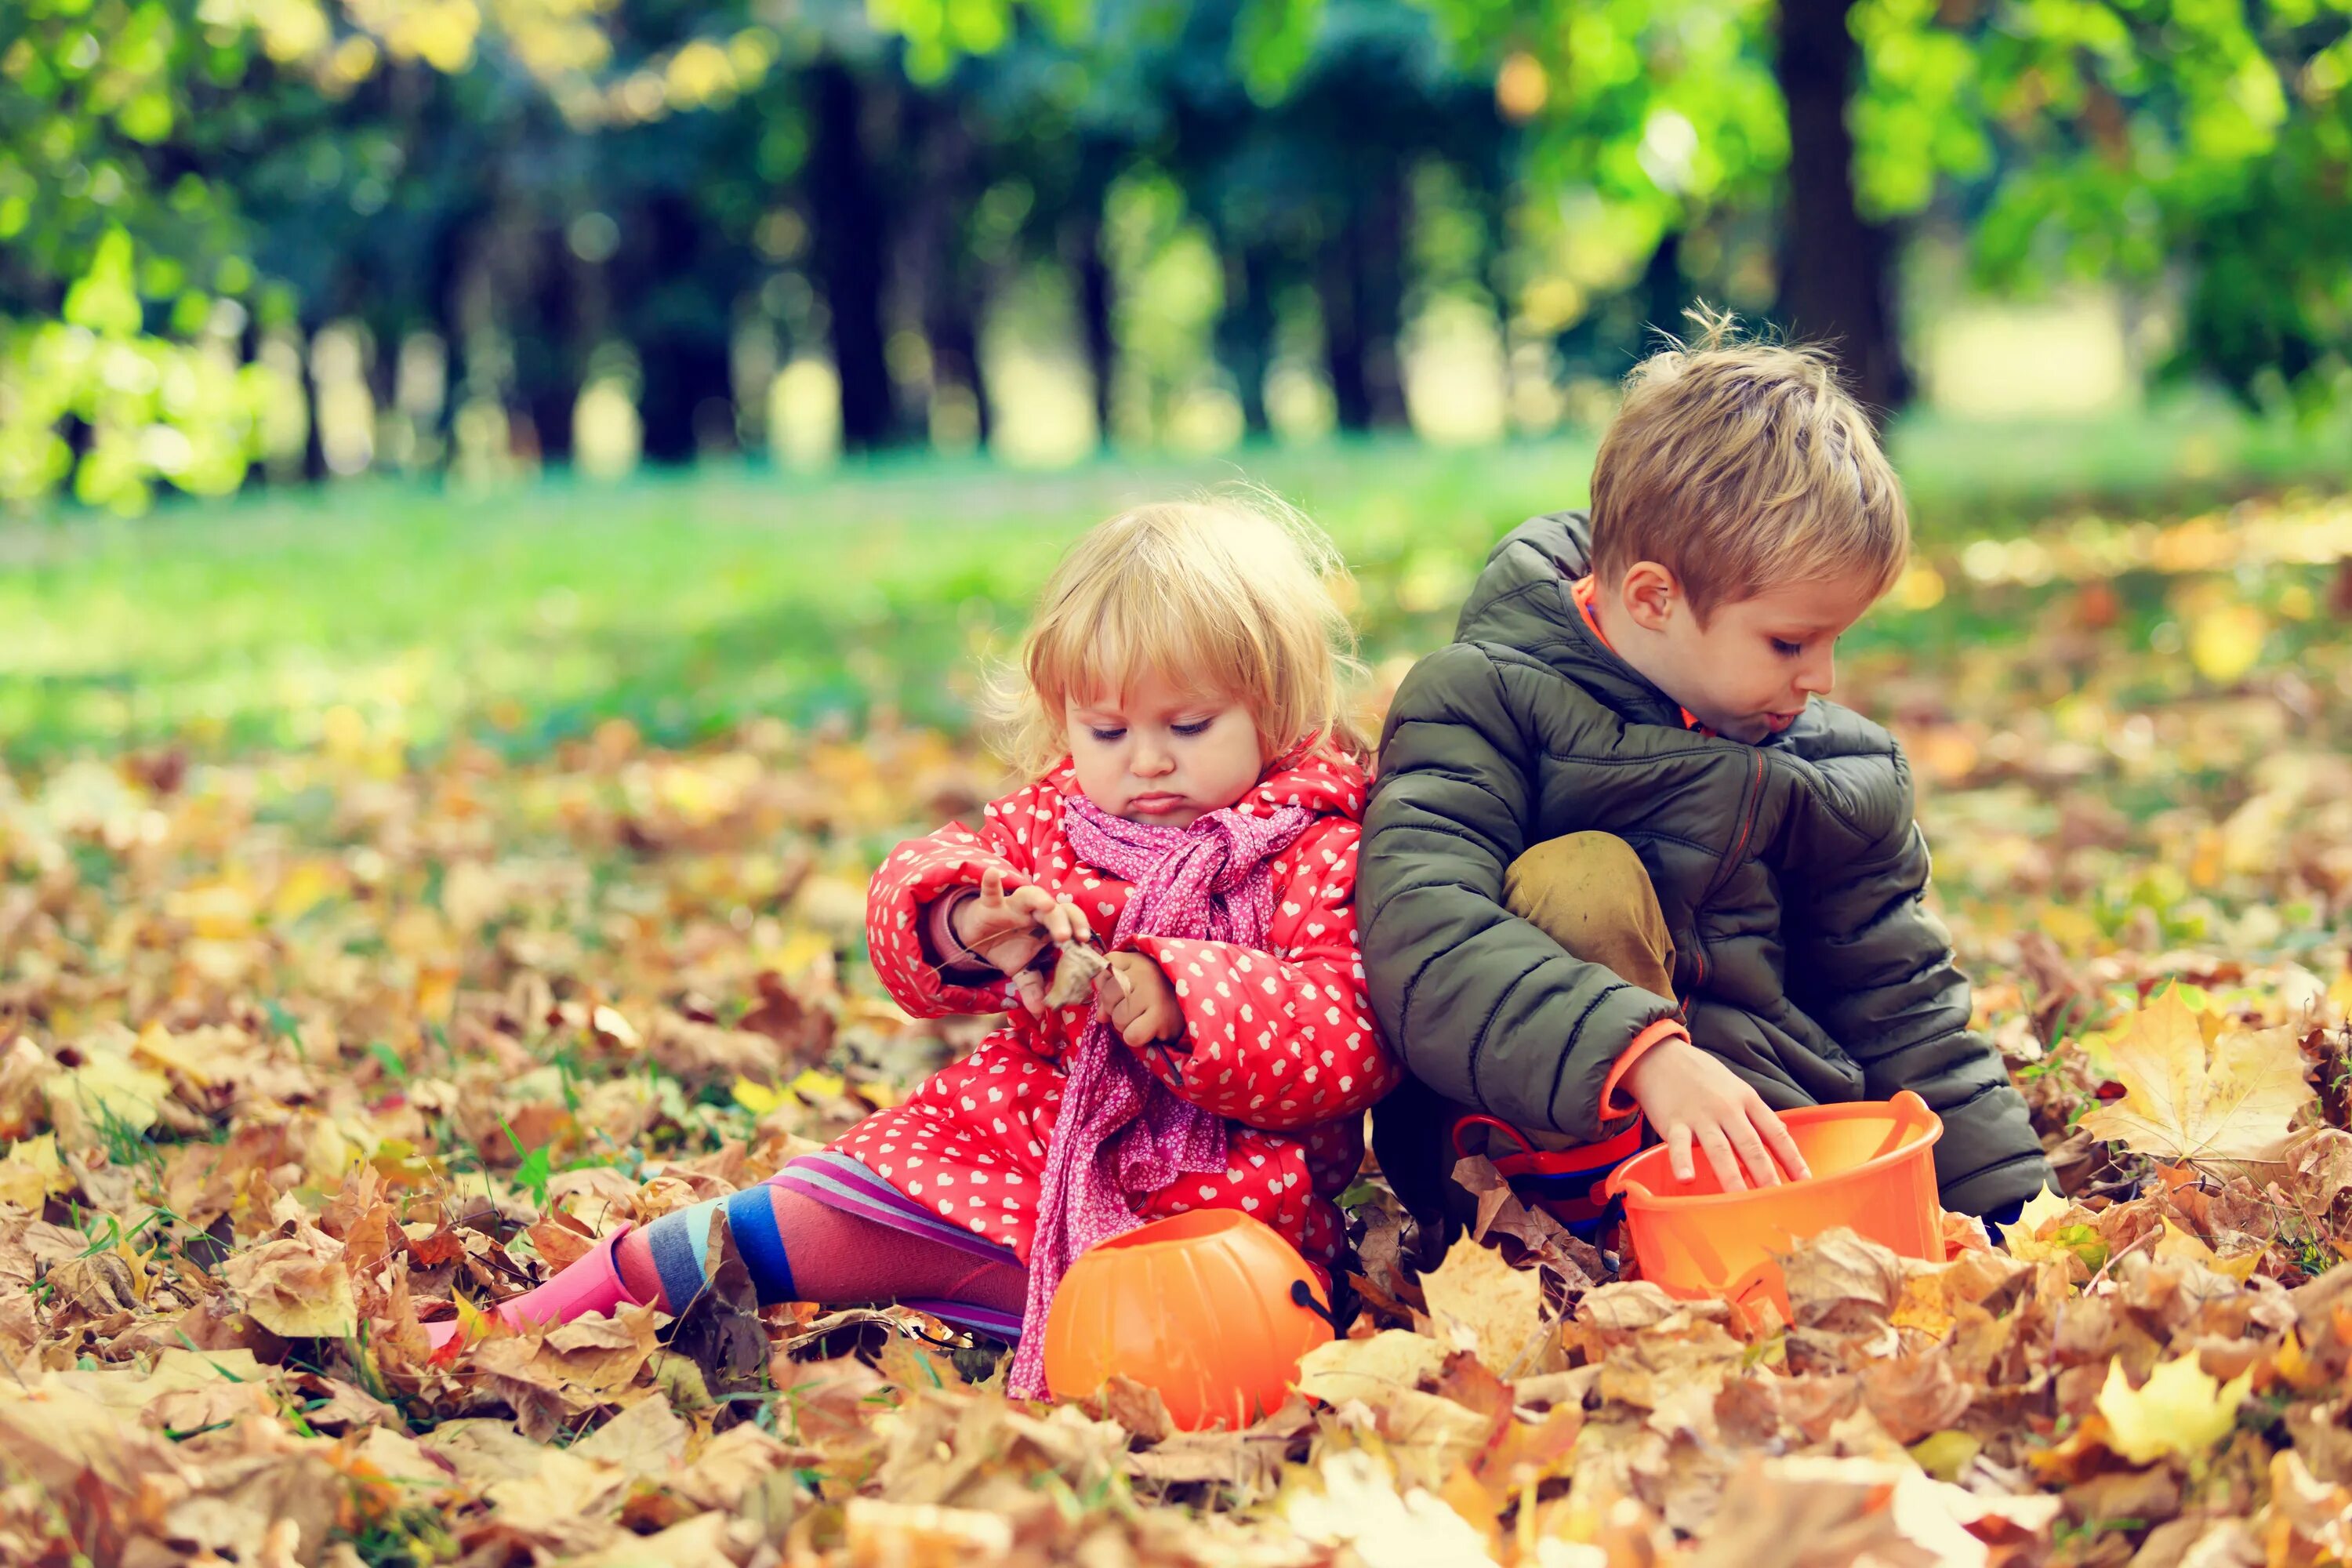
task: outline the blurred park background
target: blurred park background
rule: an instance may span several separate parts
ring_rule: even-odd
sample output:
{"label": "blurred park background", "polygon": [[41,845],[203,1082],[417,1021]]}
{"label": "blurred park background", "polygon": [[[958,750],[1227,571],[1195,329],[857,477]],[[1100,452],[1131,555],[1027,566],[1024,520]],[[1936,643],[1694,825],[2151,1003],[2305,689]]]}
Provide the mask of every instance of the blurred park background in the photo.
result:
{"label": "blurred park background", "polygon": [[2352,432],[2352,3],[2331,0],[7,0],[0,27],[0,744],[20,759],[169,742],[210,750],[480,735],[527,752],[615,717],[676,742],[772,716],[796,725],[959,720],[974,654],[1002,646],[1055,550],[1119,503],[1239,476],[1276,488],[1331,529],[1361,574],[1360,614],[1376,663],[1439,641],[1484,549],[1521,516],[1578,502],[1616,379],[1698,298],[1836,348],[1887,428],[1919,517],[1921,564],[1857,643],[1915,656],[2047,633],[2043,606],[2100,583],[2088,617],[2223,684],[2335,636]]}

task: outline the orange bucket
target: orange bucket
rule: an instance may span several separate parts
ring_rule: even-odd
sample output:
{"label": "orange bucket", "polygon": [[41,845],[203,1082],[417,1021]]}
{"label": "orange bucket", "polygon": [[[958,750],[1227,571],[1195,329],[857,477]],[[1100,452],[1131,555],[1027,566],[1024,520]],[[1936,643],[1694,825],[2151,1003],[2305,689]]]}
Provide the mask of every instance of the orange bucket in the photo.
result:
{"label": "orange bucket", "polygon": [[1642,1277],[1680,1299],[1720,1296],[1753,1321],[1757,1305],[1769,1300],[1786,1321],[1790,1314],[1782,1271],[1773,1254],[1787,1254],[1798,1241],[1842,1226],[1909,1257],[1940,1261],[1945,1255],[1932,1151],[1942,1131],[1941,1121],[1916,1094],[1906,1089],[1888,1101],[1816,1106],[1780,1113],[1813,1175],[1763,1190],[1723,1192],[1702,1154],[1692,1182],[1675,1180],[1665,1146],[1653,1146],[1623,1163],[1607,1178],[1606,1193],[1623,1201],[1626,1229]]}
{"label": "orange bucket", "polygon": [[1236,1431],[1282,1405],[1296,1383],[1304,1353],[1334,1337],[1327,1299],[1302,1257],[1274,1229],[1238,1210],[1203,1209],[1162,1218],[1089,1248],[1076,1260],[1055,1291],[1045,1330],[1045,1371],[1055,1398],[1088,1398],[1116,1373],[1158,1390],[1176,1427],[1198,1431],[1220,1421]]}

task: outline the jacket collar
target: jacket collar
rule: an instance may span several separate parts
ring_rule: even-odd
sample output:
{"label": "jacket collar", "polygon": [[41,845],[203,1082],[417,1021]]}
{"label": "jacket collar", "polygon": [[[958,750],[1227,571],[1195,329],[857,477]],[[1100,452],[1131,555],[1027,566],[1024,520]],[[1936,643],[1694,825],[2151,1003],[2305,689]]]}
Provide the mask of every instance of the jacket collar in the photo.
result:
{"label": "jacket collar", "polygon": [[1685,729],[1682,708],[1611,648],[1574,600],[1573,584],[1590,572],[1590,528],[1588,515],[1579,510],[1538,516],[1515,529],[1496,546],[1465,603],[1455,634],[1458,640],[1511,647],[1545,663],[1626,721]]}

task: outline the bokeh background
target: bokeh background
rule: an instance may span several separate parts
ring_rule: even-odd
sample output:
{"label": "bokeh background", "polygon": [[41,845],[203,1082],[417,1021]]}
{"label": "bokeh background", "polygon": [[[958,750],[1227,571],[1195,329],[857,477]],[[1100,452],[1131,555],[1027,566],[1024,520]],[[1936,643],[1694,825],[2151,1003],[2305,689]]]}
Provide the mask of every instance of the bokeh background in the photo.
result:
{"label": "bokeh background", "polygon": [[[1859,641],[1935,650],[2025,634],[2066,576],[2049,552],[2176,522],[2250,495],[2289,499],[2297,558],[2323,566],[2337,548],[2308,502],[2342,491],[2352,458],[2352,12],[2344,0],[12,0],[0,17],[0,744],[18,758],[165,742],[229,751],[361,735],[430,746],[465,731],[524,752],[618,717],[663,742],[709,737],[758,714],[798,725],[961,720],[972,655],[1002,646],[1055,549],[1122,501],[1236,477],[1273,486],[1330,527],[1362,574],[1360,617],[1377,660],[1436,641],[1486,546],[1518,517],[1577,501],[1619,376],[1697,298],[1838,349],[1859,392],[1882,411],[1919,512],[1923,565]],[[2263,579],[2224,647],[2275,662],[2325,629],[2325,583]],[[2131,647],[2187,647],[2208,605],[2154,584],[2117,600]]]}

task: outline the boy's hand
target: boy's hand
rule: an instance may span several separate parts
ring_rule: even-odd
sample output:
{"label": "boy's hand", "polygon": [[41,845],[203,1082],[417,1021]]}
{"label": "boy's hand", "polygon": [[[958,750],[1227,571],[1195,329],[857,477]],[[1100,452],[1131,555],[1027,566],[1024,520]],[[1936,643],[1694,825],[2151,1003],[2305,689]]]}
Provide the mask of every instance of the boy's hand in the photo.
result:
{"label": "boy's hand", "polygon": [[1782,1169],[1797,1179],[1811,1174],[1785,1126],[1755,1091],[1720,1061],[1685,1040],[1669,1038],[1648,1049],[1627,1071],[1622,1084],[1668,1145],[1670,1164],[1678,1181],[1695,1179],[1694,1143],[1703,1150],[1723,1191],[1738,1191],[1755,1186],[1780,1185]]}
{"label": "boy's hand", "polygon": [[1012,979],[1022,1002],[1034,1014],[1042,1007],[1045,984],[1030,965],[1049,943],[1091,941],[1091,927],[1077,905],[1058,900],[1039,886],[1024,885],[1007,893],[1002,871],[992,869],[984,873],[980,894],[954,909],[950,924],[955,940]]}
{"label": "boy's hand", "polygon": [[1103,1016],[1129,1047],[1139,1050],[1154,1043],[1174,1039],[1183,1032],[1184,1021],[1174,988],[1158,964],[1142,952],[1123,950],[1108,954],[1108,966],[1096,981],[1097,1005]]}

